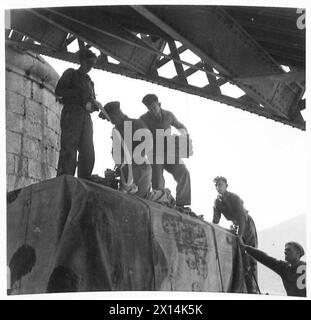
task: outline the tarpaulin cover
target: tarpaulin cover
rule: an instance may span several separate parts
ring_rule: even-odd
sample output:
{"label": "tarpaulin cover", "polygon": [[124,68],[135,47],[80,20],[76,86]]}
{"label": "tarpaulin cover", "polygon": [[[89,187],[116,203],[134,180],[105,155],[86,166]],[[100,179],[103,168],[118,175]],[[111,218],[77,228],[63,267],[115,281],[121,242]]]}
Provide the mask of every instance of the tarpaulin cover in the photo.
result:
{"label": "tarpaulin cover", "polygon": [[245,292],[242,260],[236,237],[226,230],[156,203],[139,198],[89,181],[68,176],[63,176],[35,184],[9,194],[7,213],[7,262],[11,276],[10,294],[21,294],[72,291],[104,291],[115,290],[120,291],[143,290],[237,292]]}

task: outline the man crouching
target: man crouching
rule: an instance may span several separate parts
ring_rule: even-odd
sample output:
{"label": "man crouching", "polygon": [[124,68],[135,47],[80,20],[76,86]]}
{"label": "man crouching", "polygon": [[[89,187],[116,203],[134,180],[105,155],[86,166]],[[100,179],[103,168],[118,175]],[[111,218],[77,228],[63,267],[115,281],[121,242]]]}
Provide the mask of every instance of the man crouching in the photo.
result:
{"label": "man crouching", "polygon": [[[140,197],[145,198],[149,193],[151,189],[152,170],[150,164],[148,164],[145,153],[148,152],[148,147],[143,150],[138,156],[134,154],[136,148],[141,142],[133,139],[133,138],[138,130],[143,129],[148,130],[140,119],[131,119],[120,110],[120,101],[114,101],[106,104],[99,115],[100,118],[108,120],[114,125],[113,134],[113,157],[116,164],[121,166],[121,190],[128,193],[135,194]],[[143,136],[147,132],[143,132]],[[152,143],[150,147],[152,149]]]}

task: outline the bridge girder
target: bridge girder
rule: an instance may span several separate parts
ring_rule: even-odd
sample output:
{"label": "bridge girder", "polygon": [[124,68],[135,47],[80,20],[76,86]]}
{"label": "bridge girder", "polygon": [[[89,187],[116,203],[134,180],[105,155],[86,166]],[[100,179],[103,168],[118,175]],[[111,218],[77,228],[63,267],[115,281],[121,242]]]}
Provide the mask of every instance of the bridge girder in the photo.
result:
{"label": "bridge girder", "polygon": [[[203,6],[173,6],[113,6],[19,9],[10,11],[10,25],[6,32],[6,43],[20,48],[63,60],[78,63],[77,52],[69,51],[73,41],[79,40],[79,44],[101,51],[96,68],[155,83],[233,106],[304,130],[305,122],[300,112],[305,104],[303,98],[305,87],[304,55],[302,53],[305,45],[304,30],[297,30],[294,11],[282,8],[258,9],[242,7],[240,11],[235,7]],[[288,57],[287,50],[279,61],[270,49],[272,36],[263,44],[258,31],[254,36],[247,25],[251,23],[248,17],[257,17],[258,25],[274,20],[272,30],[279,35],[275,22],[277,16],[290,32],[290,41],[286,42],[283,38],[277,42],[288,50],[289,46],[297,58],[289,63],[290,72],[285,72],[279,62]],[[222,93],[222,86],[230,84],[241,89],[241,96],[237,98]],[[207,75],[200,85],[191,83],[191,76],[201,73]],[[163,71],[171,63],[170,75],[162,75]],[[194,62],[185,53],[190,53],[198,60]],[[270,26],[266,23],[265,30]]]}

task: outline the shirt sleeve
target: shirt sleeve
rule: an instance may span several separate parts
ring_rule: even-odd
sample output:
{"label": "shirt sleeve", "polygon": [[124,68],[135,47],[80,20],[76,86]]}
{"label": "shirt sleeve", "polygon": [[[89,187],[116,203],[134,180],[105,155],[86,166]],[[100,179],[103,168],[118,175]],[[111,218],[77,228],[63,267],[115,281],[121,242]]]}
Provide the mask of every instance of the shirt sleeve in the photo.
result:
{"label": "shirt sleeve", "polygon": [[254,247],[249,246],[245,245],[245,249],[252,257],[272,270],[280,275],[284,274],[287,266],[286,262],[280,260],[274,259],[276,258],[271,257],[264,252],[254,248]]}
{"label": "shirt sleeve", "polygon": [[170,112],[171,121],[171,125],[177,129],[183,129],[187,131],[186,127],[180,122],[179,122],[174,114]]}
{"label": "shirt sleeve", "polygon": [[220,220],[221,216],[221,210],[219,206],[219,199],[217,198],[214,203],[213,210],[213,218],[212,222],[216,224],[218,224]]}
{"label": "shirt sleeve", "polygon": [[246,211],[244,207],[243,201],[238,195],[231,193],[231,201],[233,208],[232,212],[234,212],[235,219],[239,226],[239,235],[243,235],[246,227]]}

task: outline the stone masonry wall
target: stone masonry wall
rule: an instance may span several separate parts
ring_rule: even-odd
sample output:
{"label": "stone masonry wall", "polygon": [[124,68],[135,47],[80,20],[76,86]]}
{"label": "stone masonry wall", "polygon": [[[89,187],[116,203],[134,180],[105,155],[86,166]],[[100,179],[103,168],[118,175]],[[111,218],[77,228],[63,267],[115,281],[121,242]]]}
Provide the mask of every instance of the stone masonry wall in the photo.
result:
{"label": "stone masonry wall", "polygon": [[61,106],[56,100],[54,93],[54,89],[58,79],[58,75],[50,65],[46,63],[43,59],[29,53],[22,53],[6,47],[6,121],[7,191],[14,190],[47,179],[55,177],[60,145],[60,118]]}

